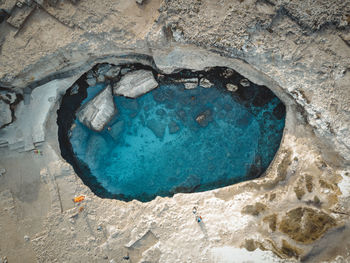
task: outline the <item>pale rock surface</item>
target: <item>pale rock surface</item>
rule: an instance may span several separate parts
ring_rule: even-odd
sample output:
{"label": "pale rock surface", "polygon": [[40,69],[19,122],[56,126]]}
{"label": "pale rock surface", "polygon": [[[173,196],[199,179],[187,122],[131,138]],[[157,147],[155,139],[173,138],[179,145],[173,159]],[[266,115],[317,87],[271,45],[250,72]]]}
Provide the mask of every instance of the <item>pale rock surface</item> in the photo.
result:
{"label": "pale rock surface", "polygon": [[197,78],[193,78],[191,79],[187,79],[181,80],[178,82],[183,82],[184,85],[186,89],[193,89],[197,87],[198,85],[198,80]]}
{"label": "pale rock surface", "polygon": [[27,18],[29,15],[30,17],[31,12],[33,12],[33,8],[30,7],[26,5],[22,5],[21,9],[16,7],[15,9],[11,14],[11,16],[6,21],[14,27],[18,29],[21,27]]}
{"label": "pale rock surface", "polygon": [[213,82],[212,84],[208,79],[202,78],[201,77],[199,84],[201,86],[205,88],[209,88],[213,86]]}
{"label": "pale rock surface", "polygon": [[226,83],[226,87],[228,91],[234,92],[238,90],[238,87],[236,85],[228,83],[227,85]]}
{"label": "pale rock surface", "polygon": [[6,171],[6,169],[1,167],[0,168],[0,176],[5,175]]}
{"label": "pale rock surface", "polygon": [[148,92],[156,88],[158,85],[157,81],[155,80],[152,72],[145,70],[138,70],[125,74],[121,79],[113,88],[113,92],[117,95],[121,95],[132,98],[135,98]]}
{"label": "pale rock surface", "polygon": [[7,124],[11,123],[12,119],[11,111],[10,109],[10,105],[6,103],[2,100],[0,98],[0,127],[2,127]]}
{"label": "pale rock surface", "polygon": [[114,102],[113,98],[112,89],[109,84],[106,88],[97,95],[90,101],[83,105],[78,111],[77,116],[81,122],[91,129],[97,131],[102,131],[105,126],[113,117],[117,112]]}
{"label": "pale rock surface", "polygon": [[1,100],[8,102],[6,103],[10,104],[14,103],[17,97],[15,93],[14,92],[4,91],[0,91],[0,99],[3,99]]}
{"label": "pale rock surface", "polygon": [[112,66],[104,75],[106,76],[104,77],[111,78],[115,78],[119,76],[120,72],[120,67],[116,66]]}

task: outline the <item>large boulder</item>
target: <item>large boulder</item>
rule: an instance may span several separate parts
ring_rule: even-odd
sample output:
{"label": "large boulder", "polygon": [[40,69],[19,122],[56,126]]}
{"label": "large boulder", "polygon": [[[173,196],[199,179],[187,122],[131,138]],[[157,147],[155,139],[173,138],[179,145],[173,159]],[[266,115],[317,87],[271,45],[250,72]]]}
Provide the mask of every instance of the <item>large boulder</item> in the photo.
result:
{"label": "large boulder", "polygon": [[12,119],[12,114],[10,109],[10,105],[6,103],[2,100],[0,100],[0,128],[4,127],[3,126],[8,124],[11,123]]}
{"label": "large boulder", "polygon": [[114,87],[113,90],[114,94],[118,95],[122,95],[126,97],[135,98],[148,92],[152,90],[158,86],[157,80],[156,82],[151,71],[143,70],[138,70],[125,74],[121,79]]}
{"label": "large boulder", "polygon": [[101,131],[105,126],[113,117],[117,112],[116,106],[115,106],[113,98],[112,89],[110,85],[109,85],[91,100],[81,107],[78,111],[77,116],[79,121],[91,129],[95,131]]}

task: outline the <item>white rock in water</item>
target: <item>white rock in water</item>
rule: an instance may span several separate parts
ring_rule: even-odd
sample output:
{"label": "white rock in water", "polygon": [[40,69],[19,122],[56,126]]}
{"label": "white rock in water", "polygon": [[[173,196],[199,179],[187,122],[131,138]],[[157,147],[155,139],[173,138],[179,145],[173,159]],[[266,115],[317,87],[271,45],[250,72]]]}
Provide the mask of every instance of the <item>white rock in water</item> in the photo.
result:
{"label": "white rock in water", "polygon": [[240,84],[241,86],[245,87],[249,87],[250,85],[250,84],[249,80],[245,79],[241,79]]}
{"label": "white rock in water", "polygon": [[213,86],[213,82],[212,84],[208,79],[202,78],[201,77],[199,84],[201,86],[204,88],[211,88],[209,87]]}
{"label": "white rock in water", "polygon": [[238,88],[236,85],[228,83],[227,85],[226,83],[226,87],[228,91],[235,92],[239,89]]}
{"label": "white rock in water", "polygon": [[185,79],[183,80],[185,87],[185,89],[193,89],[197,87],[198,85],[198,80],[197,78],[194,78],[190,79]]}
{"label": "white rock in water", "polygon": [[81,122],[92,130],[99,131],[103,130],[104,126],[110,121],[117,112],[116,106],[115,106],[113,98],[112,89],[109,84],[105,89],[84,105],[78,110],[77,116],[80,122]]}
{"label": "white rock in water", "polygon": [[132,98],[135,98],[148,92],[152,90],[158,86],[157,80],[156,82],[151,71],[143,70],[139,70],[128,73],[122,77],[120,81],[114,86],[113,92],[117,95],[121,95]]}
{"label": "white rock in water", "polygon": [[9,104],[5,103],[4,101],[0,100],[0,128],[4,125],[11,123],[12,119],[11,111],[10,108]]}

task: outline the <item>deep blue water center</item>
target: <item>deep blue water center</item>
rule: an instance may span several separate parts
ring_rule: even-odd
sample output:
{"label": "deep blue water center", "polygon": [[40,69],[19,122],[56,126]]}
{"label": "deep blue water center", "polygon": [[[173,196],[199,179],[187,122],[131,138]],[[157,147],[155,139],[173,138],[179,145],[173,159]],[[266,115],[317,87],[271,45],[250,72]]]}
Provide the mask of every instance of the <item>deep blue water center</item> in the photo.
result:
{"label": "deep blue water center", "polygon": [[[147,202],[158,196],[170,196],[178,192],[192,192],[209,190],[260,176],[267,169],[279,146],[283,132],[285,116],[284,107],[278,98],[266,88],[252,84],[249,88],[240,87],[238,91],[234,93],[227,91],[219,83],[210,88],[197,87],[189,90],[185,89],[183,84],[168,81],[160,84],[158,88],[136,99],[131,99],[120,96],[114,97],[118,113],[110,122],[102,132],[93,132],[76,119],[68,137],[75,160],[75,165],[80,167],[78,174],[83,174],[94,192],[94,185],[98,185],[96,191],[100,196],[118,198],[124,200],[136,199]],[[105,83],[87,88],[87,96],[81,103],[86,103],[105,87]]]}

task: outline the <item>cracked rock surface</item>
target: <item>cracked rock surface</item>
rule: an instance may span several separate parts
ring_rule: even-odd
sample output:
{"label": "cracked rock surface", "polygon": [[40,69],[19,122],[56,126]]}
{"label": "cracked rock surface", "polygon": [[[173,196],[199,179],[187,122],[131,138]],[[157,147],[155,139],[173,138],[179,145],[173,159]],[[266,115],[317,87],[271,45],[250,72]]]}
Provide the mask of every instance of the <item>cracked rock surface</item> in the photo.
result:
{"label": "cracked rock surface", "polygon": [[107,86],[106,88],[97,95],[91,100],[85,104],[82,108],[77,111],[77,116],[81,122],[91,129],[95,131],[101,131],[105,126],[113,117],[117,112],[116,106],[115,106],[113,98],[112,90],[111,86]]}

